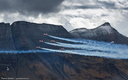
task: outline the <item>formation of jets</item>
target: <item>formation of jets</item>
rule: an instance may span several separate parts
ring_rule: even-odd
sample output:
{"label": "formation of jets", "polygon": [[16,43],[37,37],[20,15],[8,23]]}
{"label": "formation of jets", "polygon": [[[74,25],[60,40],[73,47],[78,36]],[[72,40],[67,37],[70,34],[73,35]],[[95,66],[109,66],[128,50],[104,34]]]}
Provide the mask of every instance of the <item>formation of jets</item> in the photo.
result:
{"label": "formation of jets", "polygon": [[[57,42],[54,40],[49,41],[52,43],[53,43]],[[46,33],[42,34],[45,36],[48,36],[48,34]],[[38,46],[35,48],[39,49],[42,47]],[[43,41],[43,40],[39,40],[40,43],[45,41]],[[66,50],[64,48],[60,48],[62,50]]]}
{"label": "formation of jets", "polygon": [[[52,43],[53,43],[57,42],[54,40],[49,41]],[[42,34],[45,36],[48,36],[48,34],[46,33]],[[39,49],[42,47],[38,46],[35,48]],[[45,42],[43,40],[39,40],[39,42]],[[64,48],[60,48],[60,50],[66,50]],[[116,43],[113,41],[111,41],[111,43]]]}

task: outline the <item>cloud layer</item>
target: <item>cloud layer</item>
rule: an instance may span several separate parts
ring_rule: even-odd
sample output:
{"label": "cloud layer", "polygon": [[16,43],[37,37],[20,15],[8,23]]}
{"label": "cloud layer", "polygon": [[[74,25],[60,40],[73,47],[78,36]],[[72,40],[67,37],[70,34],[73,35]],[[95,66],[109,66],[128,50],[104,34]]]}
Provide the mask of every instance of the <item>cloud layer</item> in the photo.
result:
{"label": "cloud layer", "polygon": [[47,13],[51,12],[55,12],[59,9],[58,6],[64,1],[62,0],[51,0],[53,1],[49,0],[0,0],[0,11],[9,12],[18,12],[22,14],[30,14],[28,15],[32,14]]}
{"label": "cloud layer", "polygon": [[0,21],[7,22],[11,22],[11,23],[18,20],[23,20],[32,22],[43,23],[47,23],[63,25],[67,30],[71,30],[75,28],[86,27],[84,28],[89,28],[89,29],[97,27],[105,22],[110,22],[112,26],[118,30],[118,31],[127,36],[128,36],[128,22],[127,24],[128,18],[128,1],[126,0],[85,0],[87,1],[83,0],[48,0],[0,0]]}

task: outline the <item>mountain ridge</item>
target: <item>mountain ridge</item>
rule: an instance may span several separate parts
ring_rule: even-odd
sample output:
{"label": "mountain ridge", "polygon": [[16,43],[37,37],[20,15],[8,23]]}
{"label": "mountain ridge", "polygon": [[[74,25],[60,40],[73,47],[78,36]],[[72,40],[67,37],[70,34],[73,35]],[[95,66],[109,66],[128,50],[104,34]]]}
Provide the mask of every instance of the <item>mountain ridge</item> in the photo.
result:
{"label": "mountain ridge", "polygon": [[[40,45],[39,39],[40,40],[49,41],[53,39],[46,36],[43,36],[44,32],[46,35],[46,33],[50,35],[61,37],[70,38],[81,38],[94,40],[110,42],[113,41],[116,43],[123,44],[128,44],[128,38],[119,33],[119,32],[110,25],[111,24],[107,22],[103,24],[96,28],[92,29],[80,28],[82,29],[76,29],[72,31],[68,32],[63,26],[59,25],[50,24],[44,23],[41,24],[35,23],[24,21],[16,21],[11,24],[9,23],[3,23],[5,22],[0,23],[0,31],[1,29],[0,36],[0,50],[32,50],[37,48],[35,47]],[[42,43],[42,47],[52,47],[50,46],[46,45]],[[107,29],[109,30],[106,30]]]}
{"label": "mountain ridge", "polygon": [[[1,23],[0,25],[1,31],[0,36],[4,36],[0,38],[0,42],[1,44],[0,46],[1,50],[16,50],[14,49],[19,50],[32,50],[37,48],[35,47],[40,45],[39,39],[40,40],[49,41],[52,39],[47,36],[42,35],[45,33],[46,34],[62,37],[72,38],[70,37],[72,37],[68,31],[62,26],[61,25],[45,24],[47,23],[40,24],[34,23],[23,21],[15,21],[17,22],[13,22],[11,25],[8,23]],[[46,46],[48,46],[42,43],[43,44],[42,47]],[[7,43],[9,44],[6,44]]]}
{"label": "mountain ridge", "polygon": [[73,37],[77,38],[81,38],[95,40],[109,42],[114,41],[115,43],[122,44],[128,44],[128,37],[125,36],[119,33],[116,29],[111,26],[109,22],[105,22],[105,23],[93,29],[79,28],[75,29],[71,31],[69,31]]}
{"label": "mountain ridge", "polygon": [[[63,53],[59,52],[50,52],[46,53],[42,52],[41,53],[37,52],[35,52],[35,49],[39,51],[39,48],[37,49],[36,46],[40,46],[46,48],[55,50],[64,51],[69,50],[66,48],[60,47],[44,44],[47,42],[55,44],[54,41],[69,44],[69,42],[64,42],[64,40],[63,39],[59,40],[48,36],[52,35],[56,37],[57,36],[58,37],[72,40],[73,36],[64,28],[61,26],[52,25],[44,24],[37,24],[26,22],[16,22],[10,26],[10,24],[1,24],[0,27],[0,51],[2,51],[2,53],[0,53],[0,80],[4,78],[14,78],[13,80],[16,78],[21,78],[33,80],[127,80],[128,78],[128,70],[127,66],[128,64],[128,60],[126,59],[112,59],[100,57],[92,56],[84,56],[75,54],[71,54],[70,52]],[[81,44],[85,46],[83,53],[85,53],[89,51],[92,53],[99,52],[95,54],[101,54],[99,53],[103,51],[98,49],[98,45],[94,45],[95,43],[90,44],[86,43]],[[21,53],[6,53],[6,49],[7,47],[7,51],[11,51],[8,49],[14,49],[14,51],[20,51]],[[79,43],[73,43],[69,45],[82,45]],[[29,51],[29,53],[22,53],[22,51]],[[105,46],[101,42],[100,47]],[[124,54],[119,52],[119,56]],[[104,48],[103,54],[107,49]],[[34,52],[30,52],[30,50],[34,50]],[[113,54],[117,54],[118,50]],[[42,41],[43,40],[45,42],[40,42],[40,40]],[[116,45],[114,44],[110,44],[110,46],[112,45]],[[113,47],[113,48],[118,49],[120,48],[117,48]],[[65,44],[61,44],[59,45],[63,45]],[[70,48],[70,50],[74,50],[72,49]],[[92,49],[89,48],[92,47]]]}

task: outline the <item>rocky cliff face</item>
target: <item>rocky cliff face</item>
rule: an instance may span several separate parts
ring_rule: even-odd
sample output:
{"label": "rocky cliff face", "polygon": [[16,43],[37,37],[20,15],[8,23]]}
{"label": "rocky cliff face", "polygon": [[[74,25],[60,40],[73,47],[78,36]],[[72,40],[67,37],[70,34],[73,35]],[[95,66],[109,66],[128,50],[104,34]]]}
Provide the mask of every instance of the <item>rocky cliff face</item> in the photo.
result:
{"label": "rocky cliff face", "polygon": [[14,50],[15,49],[12,37],[12,33],[10,24],[8,23],[0,23],[0,50]]}
{"label": "rocky cliff face", "polygon": [[[30,54],[0,54],[0,79],[1,77],[8,78],[6,77],[12,78],[29,78],[29,80],[128,80],[128,70],[127,66],[128,64],[128,60],[109,59],[103,58],[93,57],[89,57],[77,55],[70,54],[52,53],[45,54],[41,53],[32,53]],[[6,67],[10,68],[8,72]],[[14,80],[16,79],[12,79]]]}
{"label": "rocky cliff face", "polygon": [[11,25],[12,29],[12,35],[13,35],[12,37],[14,41],[15,46],[17,50],[22,50],[26,49],[24,50],[36,49],[36,46],[39,46],[41,44],[42,47],[48,47],[48,45],[43,44],[39,43],[39,40],[47,41],[50,40],[48,41],[52,40],[52,39],[46,36],[43,35],[45,34],[57,36],[64,37],[71,37],[70,33],[65,29],[61,26],[59,25],[43,24],[29,23],[31,22],[17,21],[19,22],[15,22]]}
{"label": "rocky cliff face", "polygon": [[[11,25],[7,23],[8,24],[4,23],[0,23],[0,45],[1,43],[0,48],[2,50],[15,50],[13,49],[20,50],[27,50],[36,49],[36,46],[39,46],[41,43],[39,43],[39,40],[49,41],[52,40],[52,39],[48,37],[43,35],[43,34],[54,35],[54,36],[67,37],[67,38],[71,37],[70,33],[69,32],[68,33],[66,29],[59,25],[45,24],[39,24],[33,23],[22,21],[18,21],[16,22],[15,22]],[[43,47],[47,47],[49,46],[42,43],[42,48]]]}
{"label": "rocky cliff face", "polygon": [[111,24],[107,22],[94,29],[89,29],[83,28],[75,29],[71,31],[70,30],[71,35],[77,38],[92,39],[93,40],[104,41],[109,42],[114,41],[115,43],[124,44],[128,44],[128,38],[119,33],[119,32],[110,25]]}
{"label": "rocky cliff face", "polygon": [[[0,53],[0,80],[5,80],[5,78],[14,78],[11,80],[16,80],[16,78],[19,78],[27,80],[128,80],[128,65],[128,60],[111,59],[95,57],[83,56],[71,54],[63,54],[58,52],[54,53],[38,53],[18,54],[10,54]],[[45,34],[53,35],[55,36],[71,38],[72,37],[69,32],[66,31],[62,26],[47,24],[39,24],[22,21],[17,21],[19,22],[15,22],[11,25],[3,23],[0,24],[0,51],[3,50],[27,50],[36,49],[36,46],[39,46],[47,48],[52,48],[56,49],[58,47],[54,46],[48,45],[41,43],[38,41],[40,40],[49,42],[54,39],[44,35]],[[83,32],[83,34],[87,31],[93,32],[93,34],[91,33],[86,33],[86,36],[87,37],[93,38],[94,35],[96,35],[95,39],[98,39],[96,38],[99,34],[100,37],[105,36],[106,38],[101,39],[103,40],[109,38],[110,34],[114,34],[114,39],[116,38],[114,33],[117,33],[117,31],[113,32],[114,28],[109,27],[110,30],[106,29],[108,24],[105,24],[95,30],[81,29],[80,33],[81,32]],[[79,35],[74,37],[76,37],[83,38],[85,35],[83,35],[77,34]],[[123,35],[119,34],[118,33],[117,38],[117,39],[121,37]],[[58,41],[61,42],[65,42],[62,40]],[[101,30],[101,33],[98,31]]]}

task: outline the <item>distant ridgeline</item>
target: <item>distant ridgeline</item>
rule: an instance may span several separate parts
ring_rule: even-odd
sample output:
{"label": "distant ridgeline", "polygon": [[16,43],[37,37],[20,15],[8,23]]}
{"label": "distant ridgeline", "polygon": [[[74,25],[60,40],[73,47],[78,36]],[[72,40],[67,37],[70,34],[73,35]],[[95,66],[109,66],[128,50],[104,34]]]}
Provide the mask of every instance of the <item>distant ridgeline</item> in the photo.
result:
{"label": "distant ridgeline", "polygon": [[122,44],[128,44],[128,38],[120,34],[118,31],[111,27],[112,26],[108,23],[105,23],[98,27],[94,29],[89,29],[91,30],[84,28],[76,29],[69,32],[62,26],[58,25],[46,24],[45,23],[41,24],[33,23],[22,21],[16,21],[18,22],[14,22],[11,26],[9,23],[0,23],[0,50],[34,50],[40,47],[39,45],[41,44],[41,47],[50,48],[58,48],[41,42],[45,41],[46,42],[50,42],[48,41],[54,42],[53,38],[47,36],[47,35],[51,35],[66,38],[77,38],[90,39],[94,40],[110,42]]}

